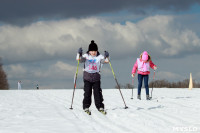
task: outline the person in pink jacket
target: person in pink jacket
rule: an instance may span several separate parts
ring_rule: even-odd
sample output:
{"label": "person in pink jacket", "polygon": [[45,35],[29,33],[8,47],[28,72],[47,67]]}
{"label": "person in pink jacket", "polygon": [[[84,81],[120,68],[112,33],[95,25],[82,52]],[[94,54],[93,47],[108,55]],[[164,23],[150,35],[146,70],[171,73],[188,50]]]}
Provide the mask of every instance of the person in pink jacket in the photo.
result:
{"label": "person in pink jacket", "polygon": [[137,71],[138,75],[138,95],[137,97],[140,101],[141,99],[141,92],[142,82],[144,78],[144,83],[146,91],[146,100],[150,100],[149,93],[149,89],[148,82],[150,71],[150,67],[155,70],[157,69],[157,66],[152,62],[151,57],[148,53],[149,52],[145,51],[142,53],[141,54],[139,59],[138,57],[133,67],[132,72],[132,76],[134,79],[136,71]]}

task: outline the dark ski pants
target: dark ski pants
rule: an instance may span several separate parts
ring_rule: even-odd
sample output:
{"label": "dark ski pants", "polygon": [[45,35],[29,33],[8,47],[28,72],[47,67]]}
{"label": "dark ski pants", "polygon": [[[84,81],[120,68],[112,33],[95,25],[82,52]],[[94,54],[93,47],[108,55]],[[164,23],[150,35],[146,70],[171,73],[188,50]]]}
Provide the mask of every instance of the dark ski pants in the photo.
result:
{"label": "dark ski pants", "polygon": [[93,92],[95,103],[96,108],[99,110],[100,108],[104,108],[103,99],[102,91],[101,86],[101,82],[99,81],[94,82],[90,82],[86,80],[84,80],[84,94],[83,105],[83,109],[88,108],[89,108],[92,102],[92,90],[93,88]]}
{"label": "dark ski pants", "polygon": [[141,95],[142,82],[144,78],[144,82],[146,93],[146,95],[149,95],[149,88],[148,83],[149,75],[144,75],[138,74],[138,95]]}

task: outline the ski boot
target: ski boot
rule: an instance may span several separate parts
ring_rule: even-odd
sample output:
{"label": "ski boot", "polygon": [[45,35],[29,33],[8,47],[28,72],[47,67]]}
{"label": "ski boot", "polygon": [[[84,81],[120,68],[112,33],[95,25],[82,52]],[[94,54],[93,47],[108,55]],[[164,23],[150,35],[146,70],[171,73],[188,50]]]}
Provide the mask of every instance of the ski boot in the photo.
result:
{"label": "ski boot", "polygon": [[85,112],[89,115],[91,115],[91,110],[90,112],[89,108],[85,108],[84,111]]}
{"label": "ski boot", "polygon": [[150,95],[146,95],[146,100],[151,100],[151,97],[148,96]]}
{"label": "ski boot", "polygon": [[99,108],[99,110],[98,111],[105,115],[108,113],[103,109],[105,108]]}
{"label": "ski boot", "polygon": [[141,95],[139,95],[138,94],[137,99],[141,100]]}

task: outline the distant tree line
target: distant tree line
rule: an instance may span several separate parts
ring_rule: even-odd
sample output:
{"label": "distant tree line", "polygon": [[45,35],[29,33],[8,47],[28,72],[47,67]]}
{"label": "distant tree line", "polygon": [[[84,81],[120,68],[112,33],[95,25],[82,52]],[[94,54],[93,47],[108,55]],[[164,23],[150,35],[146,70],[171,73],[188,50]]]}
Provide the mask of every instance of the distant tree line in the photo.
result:
{"label": "distant tree line", "polygon": [[[149,82],[149,88],[152,88],[152,86],[155,88],[188,88],[189,86],[189,79],[186,79],[182,81],[174,82],[170,82],[166,80],[162,79],[164,80],[156,80]],[[120,89],[130,89],[135,88],[134,86],[128,83],[124,85],[120,84],[119,85]],[[200,88],[200,83],[199,83],[194,80],[193,81],[193,87],[196,88]],[[118,89],[118,86],[117,85],[114,87]]]}
{"label": "distant tree line", "polygon": [[135,86],[129,83],[125,84],[126,85],[119,84],[119,87],[116,85],[115,87],[117,90],[120,86],[120,89],[133,89],[134,87]]}
{"label": "distant tree line", "polygon": [[3,69],[1,61],[1,57],[0,59],[0,90],[8,90],[9,88],[9,84],[8,83],[6,74]]}
{"label": "distant tree line", "polygon": [[[189,79],[184,79],[186,80],[175,82],[170,82],[166,80],[158,80],[152,81],[149,83],[149,87],[153,87],[152,86],[156,88],[165,88],[163,87],[170,88],[188,88],[189,86]],[[196,82],[197,81],[193,80],[193,87],[196,88],[200,88],[200,83]]]}

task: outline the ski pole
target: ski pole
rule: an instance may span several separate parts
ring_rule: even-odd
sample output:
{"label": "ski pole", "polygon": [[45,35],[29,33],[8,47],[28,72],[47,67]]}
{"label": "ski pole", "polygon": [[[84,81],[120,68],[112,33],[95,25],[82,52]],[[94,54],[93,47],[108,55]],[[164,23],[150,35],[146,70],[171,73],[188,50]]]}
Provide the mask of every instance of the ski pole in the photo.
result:
{"label": "ski pole", "polygon": [[[132,89],[132,95],[131,99],[133,99],[133,86]],[[132,79],[132,85],[134,85],[134,79]]]}
{"label": "ski pole", "polygon": [[122,93],[120,89],[120,87],[117,80],[114,72],[111,64],[110,60],[108,59],[110,66],[111,69],[115,80],[119,90],[124,103],[125,107],[125,109],[129,108],[127,107],[124,99]]}
{"label": "ski pole", "polygon": [[72,98],[71,107],[68,109],[74,109],[72,108],[74,96],[76,85],[77,78],[78,72],[79,62],[80,58],[79,56],[77,67],[76,73],[75,73],[74,86]]}
{"label": "ski pole", "polygon": [[151,93],[151,98],[152,100],[152,95],[154,82],[155,74],[155,69],[154,71],[153,80]]}

